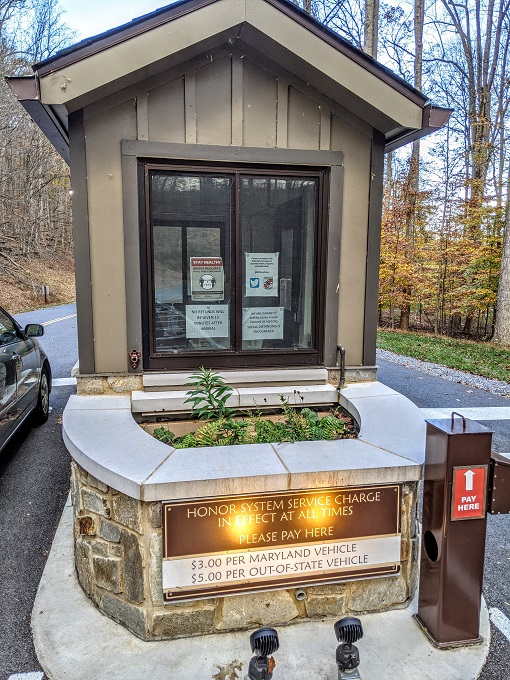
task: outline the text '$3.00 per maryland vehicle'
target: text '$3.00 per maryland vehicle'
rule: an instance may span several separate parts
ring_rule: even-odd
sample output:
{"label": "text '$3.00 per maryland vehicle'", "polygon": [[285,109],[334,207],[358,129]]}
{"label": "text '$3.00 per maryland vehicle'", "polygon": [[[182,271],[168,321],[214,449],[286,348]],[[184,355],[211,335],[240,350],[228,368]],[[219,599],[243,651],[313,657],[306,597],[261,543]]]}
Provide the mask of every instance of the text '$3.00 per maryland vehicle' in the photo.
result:
{"label": "text '$3.00 per maryland vehicle'", "polygon": [[49,397],[51,390],[51,368],[47,357],[35,338],[43,336],[44,328],[38,324],[28,324],[23,330],[19,325],[4,309],[0,307],[0,452],[16,431],[30,417],[32,425],[40,425],[48,419],[49,409]]}

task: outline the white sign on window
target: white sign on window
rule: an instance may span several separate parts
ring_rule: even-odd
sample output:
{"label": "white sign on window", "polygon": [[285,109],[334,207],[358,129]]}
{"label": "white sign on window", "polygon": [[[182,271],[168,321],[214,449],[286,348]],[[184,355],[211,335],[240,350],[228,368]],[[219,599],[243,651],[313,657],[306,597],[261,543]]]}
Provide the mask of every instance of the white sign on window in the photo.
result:
{"label": "white sign on window", "polygon": [[190,257],[191,289],[191,297],[193,301],[222,301],[224,298],[224,271],[222,258],[218,257]]}
{"label": "white sign on window", "polygon": [[246,257],[246,296],[274,297],[278,297],[278,272],[279,252],[275,253],[245,253]]}
{"label": "white sign on window", "polygon": [[243,340],[283,339],[283,325],[284,307],[254,307],[252,308],[243,308],[243,319],[242,324]]}
{"label": "white sign on window", "polygon": [[229,337],[229,322],[228,305],[186,305],[186,337],[191,339],[200,338],[204,339],[211,338],[225,338]]}

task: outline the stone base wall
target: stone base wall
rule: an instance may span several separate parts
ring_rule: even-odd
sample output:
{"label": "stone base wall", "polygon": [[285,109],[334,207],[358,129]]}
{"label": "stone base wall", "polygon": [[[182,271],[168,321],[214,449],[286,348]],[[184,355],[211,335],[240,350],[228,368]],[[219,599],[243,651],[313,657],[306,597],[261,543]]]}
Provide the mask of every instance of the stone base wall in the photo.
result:
{"label": "stone base wall", "polygon": [[[346,366],[345,371],[345,384],[364,382],[372,382],[377,380],[377,366]],[[338,386],[340,379],[340,370],[336,367],[328,368],[328,383]]]}
{"label": "stone base wall", "polygon": [[142,502],[120,493],[94,478],[73,462],[71,487],[74,515],[75,558],[78,577],[83,589],[104,614],[122,624],[138,637],[145,640],[162,640],[258,627],[283,625],[306,619],[342,616],[405,607],[413,595],[417,580],[417,532],[416,511],[417,483],[403,484],[402,505],[402,538],[401,573],[397,576],[302,588],[304,599],[297,599],[295,589],[200,600],[192,602],[164,604],[162,592],[162,548],[161,503]]}
{"label": "stone base wall", "polygon": [[143,378],[142,374],[112,374],[110,375],[76,375],[77,387],[77,394],[81,396],[130,394],[134,390],[143,390]]}
{"label": "stone base wall", "polygon": [[[77,385],[77,394],[81,396],[94,395],[102,395],[129,394],[134,390],[144,390],[142,373],[133,374],[89,375],[76,375]],[[345,379],[346,384],[358,382],[369,382],[377,380],[377,367],[365,366],[346,366]],[[340,379],[340,372],[337,367],[328,368],[328,382],[336,387]]]}

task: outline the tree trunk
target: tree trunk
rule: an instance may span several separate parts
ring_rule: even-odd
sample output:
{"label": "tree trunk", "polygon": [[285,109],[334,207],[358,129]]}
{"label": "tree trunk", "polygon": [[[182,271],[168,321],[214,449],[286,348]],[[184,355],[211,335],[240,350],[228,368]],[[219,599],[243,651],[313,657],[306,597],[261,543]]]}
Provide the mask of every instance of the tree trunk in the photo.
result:
{"label": "tree trunk", "polygon": [[[408,302],[404,302],[401,307],[400,317],[399,324],[399,329],[403,331],[408,331],[410,327],[410,305]],[[403,292],[405,295],[405,290]]]}
{"label": "tree trunk", "polygon": [[365,0],[365,11],[364,34],[364,42],[363,51],[376,59],[377,57],[378,35],[379,2],[379,0]]}
{"label": "tree trunk", "polygon": [[[405,245],[405,261],[411,265],[414,259],[417,203],[419,190],[420,142],[415,140],[413,144],[407,184],[406,228]],[[423,66],[423,36],[424,14],[424,0],[415,0],[414,9],[414,37],[415,47],[414,70],[414,84],[417,89],[421,89]],[[411,299],[413,290],[412,281],[410,277],[402,290],[403,301],[401,306],[400,325],[400,330],[409,330]]]}
{"label": "tree trunk", "polygon": [[510,345],[510,173],[508,181],[507,199],[506,222],[504,233],[501,265],[498,290],[497,306],[495,326],[492,342],[505,345]]}

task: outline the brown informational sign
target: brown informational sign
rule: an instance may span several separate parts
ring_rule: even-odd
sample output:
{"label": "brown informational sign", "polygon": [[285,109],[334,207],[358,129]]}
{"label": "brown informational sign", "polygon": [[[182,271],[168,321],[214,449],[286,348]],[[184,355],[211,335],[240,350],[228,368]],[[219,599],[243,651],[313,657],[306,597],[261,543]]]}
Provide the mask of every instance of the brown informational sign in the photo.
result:
{"label": "brown informational sign", "polygon": [[400,566],[400,485],[369,486],[283,492],[168,502],[163,502],[163,592],[166,601],[215,597],[219,595],[335,582],[386,574],[398,574]]}

